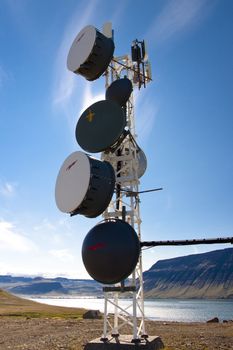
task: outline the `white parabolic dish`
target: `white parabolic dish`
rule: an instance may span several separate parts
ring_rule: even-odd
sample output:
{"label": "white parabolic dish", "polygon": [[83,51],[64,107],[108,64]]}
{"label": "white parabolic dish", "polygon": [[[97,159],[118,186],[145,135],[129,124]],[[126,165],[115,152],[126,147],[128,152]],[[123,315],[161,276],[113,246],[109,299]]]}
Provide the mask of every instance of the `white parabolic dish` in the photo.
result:
{"label": "white parabolic dish", "polygon": [[82,64],[87,60],[91,53],[96,39],[96,29],[94,26],[88,25],[81,30],[74,40],[69,51],[67,59],[67,67],[70,71],[75,72],[79,69]]}
{"label": "white parabolic dish", "polygon": [[71,154],[66,159],[60,169],[59,173],[57,177],[55,189],[55,198],[57,206],[62,212],[70,213],[79,207],[86,195],[89,186],[91,169],[90,168],[90,164],[88,156],[84,153],[80,151],[76,151]]}

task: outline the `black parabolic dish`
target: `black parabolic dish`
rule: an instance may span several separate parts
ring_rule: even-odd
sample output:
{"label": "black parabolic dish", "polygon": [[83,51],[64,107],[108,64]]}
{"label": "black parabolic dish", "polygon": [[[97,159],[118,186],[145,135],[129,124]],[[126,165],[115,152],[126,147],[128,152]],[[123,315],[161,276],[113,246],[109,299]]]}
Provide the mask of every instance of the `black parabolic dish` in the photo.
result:
{"label": "black parabolic dish", "polygon": [[92,278],[97,281],[104,284],[112,284],[120,282],[128,277],[132,273],[136,266],[139,258],[140,250],[140,243],[137,234],[130,224],[118,219],[113,219],[111,220],[102,222],[93,227],[88,233],[84,240],[82,248],[82,256],[83,262],[87,271]]}
{"label": "black parabolic dish", "polygon": [[124,78],[116,80],[107,88],[105,98],[106,96],[106,100],[111,100],[117,102],[120,106],[124,106],[130,97],[131,94],[133,90],[133,87],[131,81],[127,78]]}
{"label": "black parabolic dish", "polygon": [[126,118],[120,106],[116,102],[112,101],[103,100],[97,102],[93,104],[84,111],[80,117],[76,126],[76,139],[81,148],[86,151],[92,153],[96,153],[108,150],[114,145],[123,133],[126,123]]}

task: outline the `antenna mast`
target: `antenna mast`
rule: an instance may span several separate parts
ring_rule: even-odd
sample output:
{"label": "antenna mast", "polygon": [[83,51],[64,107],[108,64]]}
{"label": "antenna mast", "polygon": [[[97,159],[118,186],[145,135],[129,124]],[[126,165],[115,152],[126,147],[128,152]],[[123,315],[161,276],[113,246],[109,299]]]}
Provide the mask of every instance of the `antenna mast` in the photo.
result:
{"label": "antenna mast", "polygon": [[[146,169],[146,158],[136,141],[134,97],[132,92],[129,99],[123,107],[126,118],[126,127],[127,133],[121,143],[115,147],[114,152],[102,152],[101,159],[108,162],[113,166],[116,176],[116,192],[111,201],[108,207],[103,214],[104,219],[117,218],[127,222],[133,227],[141,242],[141,224],[139,192],[140,178]],[[126,324],[132,326],[133,330],[133,335],[132,342],[138,343],[144,338],[148,337],[145,325],[143,284],[142,256],[140,252],[139,260],[130,280],[129,285],[125,286],[124,281],[114,287],[103,287],[105,302],[103,340],[108,340],[109,330],[112,337],[118,337],[120,328]],[[132,42],[131,55],[125,55],[113,58],[105,74],[106,78],[105,82],[106,94],[114,82],[128,78],[134,88],[146,87],[146,84],[151,81],[151,75],[149,67],[148,57],[145,51],[145,43],[137,40]],[[120,295],[126,292],[132,294],[132,302],[130,306],[133,314],[129,313],[129,306],[125,309],[121,304],[121,300]],[[113,325],[108,321],[108,304],[114,304],[115,309],[114,314]],[[140,322],[138,326],[137,322],[138,318]]]}

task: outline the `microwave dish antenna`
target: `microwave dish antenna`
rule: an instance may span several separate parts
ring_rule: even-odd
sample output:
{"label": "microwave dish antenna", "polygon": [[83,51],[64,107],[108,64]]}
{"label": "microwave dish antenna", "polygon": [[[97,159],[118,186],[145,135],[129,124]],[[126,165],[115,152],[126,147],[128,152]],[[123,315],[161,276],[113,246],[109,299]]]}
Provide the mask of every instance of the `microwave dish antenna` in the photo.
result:
{"label": "microwave dish antenna", "polygon": [[119,105],[115,101],[109,100],[102,100],[95,103],[90,106],[83,112],[78,121],[76,128],[76,139],[78,143],[86,152],[95,153],[106,151],[111,149],[119,139],[119,138],[124,137],[124,132],[126,124],[126,117],[123,111]]}
{"label": "microwave dish antenna", "polygon": [[72,216],[78,214],[91,218],[99,216],[106,209],[109,204],[113,194],[115,186],[115,175],[114,170],[110,163],[96,159],[80,151],[75,151],[66,158],[61,167],[56,181],[55,192],[55,198],[57,206],[62,212],[68,213]]}
{"label": "microwave dish antenna", "polygon": [[92,26],[88,25],[81,30],[75,38],[71,46],[68,54],[67,63],[67,68],[71,71],[82,76],[88,80],[93,81],[100,77],[106,70],[113,56],[114,48],[114,44],[112,39],[107,37],[102,33]]}
{"label": "microwave dish antenna", "polygon": [[83,262],[90,276],[97,281],[103,284],[115,284],[120,282],[127,278],[134,270],[138,262],[140,251],[140,243],[137,234],[130,224],[118,219],[111,219],[99,223],[90,230],[84,240],[82,248],[82,254]]}

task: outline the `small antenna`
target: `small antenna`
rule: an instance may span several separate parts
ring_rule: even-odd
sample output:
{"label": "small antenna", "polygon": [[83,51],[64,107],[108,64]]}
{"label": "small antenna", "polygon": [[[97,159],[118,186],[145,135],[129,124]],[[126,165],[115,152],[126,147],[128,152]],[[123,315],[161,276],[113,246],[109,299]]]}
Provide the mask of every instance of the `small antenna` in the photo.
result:
{"label": "small antenna", "polygon": [[102,33],[108,38],[113,38],[112,22],[111,24],[111,22],[107,22],[106,23],[105,22],[103,26]]}
{"label": "small antenna", "polygon": [[138,88],[140,89],[142,85],[146,88],[146,83],[150,81],[151,74],[151,70],[148,71],[148,55],[147,53],[145,41],[138,41],[137,39],[132,42],[131,49],[131,56],[136,72],[134,79],[135,84],[138,84]]}

